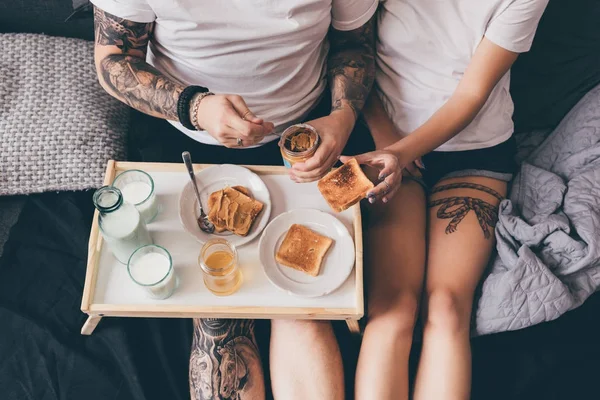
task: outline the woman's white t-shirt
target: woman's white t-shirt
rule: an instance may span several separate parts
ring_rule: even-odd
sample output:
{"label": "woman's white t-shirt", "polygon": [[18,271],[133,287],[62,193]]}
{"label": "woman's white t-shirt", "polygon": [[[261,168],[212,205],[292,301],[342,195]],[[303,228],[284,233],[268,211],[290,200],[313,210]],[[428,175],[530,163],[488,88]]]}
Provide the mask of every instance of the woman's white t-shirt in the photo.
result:
{"label": "woman's white t-shirt", "polygon": [[[378,0],[91,0],[95,6],[118,17],[141,23],[155,22],[154,35],[149,47],[147,60],[163,73],[187,85],[202,85],[217,93],[237,94],[242,96],[251,110],[258,116],[275,124],[277,133],[304,118],[320,99],[326,87],[326,64],[328,49],[327,34],[331,25],[338,30],[351,30],[359,28],[372,17],[378,7]],[[177,122],[171,122],[180,130],[196,140],[207,144],[219,144],[208,133],[187,130]],[[265,138],[263,143],[279,138],[275,134]]]}
{"label": "woman's white t-shirt", "polygon": [[[494,43],[510,51],[520,53],[530,49],[537,26],[548,0],[385,0],[379,16],[376,87],[387,111],[399,132],[409,134],[425,122],[452,96],[481,40],[485,37]],[[494,146],[507,140],[513,133],[513,104],[509,91],[511,73],[507,73],[497,84],[481,111],[464,130],[436,150],[441,151],[458,151],[484,148]]]}

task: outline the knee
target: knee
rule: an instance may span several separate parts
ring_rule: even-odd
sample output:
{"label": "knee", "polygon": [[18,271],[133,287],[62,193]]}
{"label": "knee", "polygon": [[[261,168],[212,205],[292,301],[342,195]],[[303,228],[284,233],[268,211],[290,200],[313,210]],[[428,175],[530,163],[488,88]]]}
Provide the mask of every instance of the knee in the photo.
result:
{"label": "knee", "polygon": [[446,289],[436,289],[429,293],[427,301],[426,312],[425,328],[453,332],[468,331],[470,323],[471,302],[463,300],[454,291]]}
{"label": "knee", "polygon": [[404,293],[392,297],[374,299],[370,302],[367,315],[368,318],[367,329],[381,328],[379,330],[386,332],[395,336],[412,336],[412,335],[418,312],[418,295],[410,293]]}

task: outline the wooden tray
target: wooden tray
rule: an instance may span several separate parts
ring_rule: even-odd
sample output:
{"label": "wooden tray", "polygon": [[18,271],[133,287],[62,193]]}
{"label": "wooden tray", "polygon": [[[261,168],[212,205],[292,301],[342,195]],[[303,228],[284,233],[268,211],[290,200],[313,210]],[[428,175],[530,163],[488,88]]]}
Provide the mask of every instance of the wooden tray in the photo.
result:
{"label": "wooden tray", "polygon": [[[165,246],[173,256],[175,270],[179,280],[179,287],[170,299],[162,300],[149,299],[130,279],[124,265],[120,264],[103,244],[98,225],[98,212],[95,213],[89,241],[88,261],[81,310],[89,316],[82,329],[81,334],[91,334],[103,316],[127,317],[163,317],[186,318],[205,317],[222,318],[346,320],[351,330],[358,332],[358,321],[364,314],[363,283],[363,262],[361,216],[359,204],[335,216],[346,225],[354,238],[356,258],[354,271],[341,287],[329,295],[317,298],[303,298],[290,295],[271,284],[264,273],[258,257],[258,238],[238,249],[240,262],[244,277],[244,282],[240,290],[231,296],[223,297],[214,296],[204,287],[201,270],[197,263],[201,244],[184,230],[179,219],[178,206],[179,194],[189,179],[183,164],[137,163],[111,161],[108,162],[104,184],[111,184],[118,173],[131,169],[140,169],[149,173],[155,181],[155,190],[162,209],[156,219],[148,225],[155,243]],[[268,187],[271,194],[272,208],[270,219],[286,211],[298,208],[312,208],[333,213],[318,191],[316,183],[297,184],[288,179],[285,167],[247,166],[250,170],[258,174]],[[211,165],[195,165],[194,169],[198,171]]]}

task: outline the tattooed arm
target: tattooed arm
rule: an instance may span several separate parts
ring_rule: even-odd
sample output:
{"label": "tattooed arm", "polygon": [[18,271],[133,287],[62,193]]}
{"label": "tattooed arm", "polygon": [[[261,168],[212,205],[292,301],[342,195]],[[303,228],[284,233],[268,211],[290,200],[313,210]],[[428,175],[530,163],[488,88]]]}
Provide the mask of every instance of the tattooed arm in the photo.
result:
{"label": "tattooed arm", "polygon": [[[185,86],[164,74],[146,62],[147,47],[152,35],[154,23],[138,23],[114,16],[96,7],[94,13],[96,43],[95,48],[95,59],[100,83],[108,93],[132,107],[147,114],[163,119],[178,120],[177,105],[179,97]],[[273,124],[255,116],[240,96],[228,94],[220,94],[206,97],[196,109],[198,124],[223,145],[229,147],[239,146],[238,138],[242,140],[242,145],[247,146],[257,144],[274,129]]]}
{"label": "tattooed arm", "polygon": [[290,172],[293,179],[299,182],[306,182],[318,179],[327,173],[330,168],[334,165],[344,148],[356,120],[364,105],[373,83],[375,72],[375,15],[361,27],[350,31],[341,31],[331,28],[329,33],[330,51],[328,62],[328,77],[332,98],[332,107],[330,116],[307,122],[319,131],[321,138],[321,143],[315,155],[304,163],[298,163],[294,165]]}
{"label": "tattooed arm", "polygon": [[132,107],[140,111],[153,116],[166,119],[177,120],[177,100],[184,86],[166,76],[145,61],[149,41],[151,37],[154,23],[137,23],[114,16],[95,7],[94,12],[95,34],[95,59],[99,80],[102,86],[108,93]]}
{"label": "tattooed arm", "polygon": [[193,319],[194,331],[192,349],[190,359],[189,376],[191,396],[192,400],[234,399],[239,400],[263,400],[265,396],[264,377],[261,362],[254,335],[254,320],[197,319]]}
{"label": "tattooed arm", "polygon": [[347,109],[353,111],[355,121],[364,105],[373,83],[375,74],[375,15],[366,24],[356,30],[348,31],[339,31],[332,28],[329,36],[331,47],[328,63],[328,76],[332,94],[332,112]]}

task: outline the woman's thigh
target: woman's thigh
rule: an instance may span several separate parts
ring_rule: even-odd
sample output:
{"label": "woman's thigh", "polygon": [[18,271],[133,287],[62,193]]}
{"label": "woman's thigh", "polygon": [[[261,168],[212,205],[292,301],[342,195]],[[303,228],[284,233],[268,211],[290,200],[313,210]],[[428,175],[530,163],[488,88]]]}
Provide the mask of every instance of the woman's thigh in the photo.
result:
{"label": "woman's thigh", "polygon": [[506,195],[507,183],[502,181],[484,177],[462,177],[443,180],[435,185],[428,200],[429,206],[427,279],[426,290],[428,294],[442,289],[470,304],[476,287],[493,251],[495,244],[494,230],[497,219],[497,212],[500,201]]}
{"label": "woman's thigh", "polygon": [[416,302],[421,293],[424,273],[426,249],[425,235],[426,223],[426,199],[424,191],[420,184],[412,180],[406,179],[394,197],[386,204],[380,203],[370,206],[369,219],[369,226],[366,233],[367,253],[367,260],[366,267],[368,287],[368,312],[369,318],[373,318],[400,306],[404,306],[412,311],[416,311]]}

